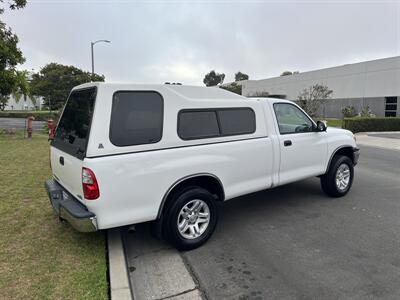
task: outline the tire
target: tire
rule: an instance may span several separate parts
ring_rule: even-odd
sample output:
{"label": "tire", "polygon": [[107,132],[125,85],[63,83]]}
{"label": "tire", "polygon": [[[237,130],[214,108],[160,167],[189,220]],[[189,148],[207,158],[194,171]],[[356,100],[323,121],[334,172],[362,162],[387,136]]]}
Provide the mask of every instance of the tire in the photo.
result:
{"label": "tire", "polygon": [[352,185],[354,176],[354,172],[353,163],[351,159],[347,156],[335,155],[332,160],[327,173],[320,178],[321,182],[321,187],[324,192],[328,195],[332,197],[342,197],[348,193]]}
{"label": "tire", "polygon": [[[204,189],[196,186],[191,186],[180,190],[172,195],[172,198],[167,207],[163,216],[163,234],[165,239],[179,250],[189,250],[197,248],[206,242],[211,236],[216,226],[218,218],[218,211],[215,199],[211,193]],[[178,222],[183,226],[180,231]]]}

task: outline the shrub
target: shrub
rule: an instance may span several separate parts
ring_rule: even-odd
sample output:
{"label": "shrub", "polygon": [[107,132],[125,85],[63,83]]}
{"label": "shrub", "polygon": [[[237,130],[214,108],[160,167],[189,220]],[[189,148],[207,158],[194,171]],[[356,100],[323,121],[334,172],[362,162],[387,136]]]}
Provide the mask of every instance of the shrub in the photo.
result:
{"label": "shrub", "polygon": [[361,117],[375,117],[376,115],[372,113],[372,112],[369,106],[366,106],[362,108],[361,112],[358,113],[358,116]]}
{"label": "shrub", "polygon": [[0,114],[0,118],[27,118],[28,116],[32,116],[34,117],[36,121],[47,121],[49,117],[53,118],[55,120],[59,119],[58,118],[58,111],[53,111],[52,110],[51,115],[49,111],[1,111]]}
{"label": "shrub", "polygon": [[354,106],[347,106],[343,108],[342,109],[341,111],[344,118],[350,118],[356,116],[356,112]]}
{"label": "shrub", "polygon": [[345,118],[343,121],[343,128],[347,129],[355,133],[357,132],[380,131],[400,131],[400,118],[390,118],[377,117],[371,118],[357,117],[354,118]]}

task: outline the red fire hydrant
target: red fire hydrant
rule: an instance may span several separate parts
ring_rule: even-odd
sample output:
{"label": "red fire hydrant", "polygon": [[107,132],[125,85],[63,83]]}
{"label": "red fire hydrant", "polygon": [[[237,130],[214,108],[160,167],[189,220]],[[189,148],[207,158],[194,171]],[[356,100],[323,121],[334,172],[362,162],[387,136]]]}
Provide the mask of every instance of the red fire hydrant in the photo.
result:
{"label": "red fire hydrant", "polygon": [[27,130],[28,138],[32,138],[33,126],[33,122],[34,118],[33,116],[29,116],[27,119]]}
{"label": "red fire hydrant", "polygon": [[54,124],[54,120],[50,118],[49,118],[47,122],[48,128],[48,132],[49,136],[48,140],[50,141],[54,139],[54,130],[55,132]]}

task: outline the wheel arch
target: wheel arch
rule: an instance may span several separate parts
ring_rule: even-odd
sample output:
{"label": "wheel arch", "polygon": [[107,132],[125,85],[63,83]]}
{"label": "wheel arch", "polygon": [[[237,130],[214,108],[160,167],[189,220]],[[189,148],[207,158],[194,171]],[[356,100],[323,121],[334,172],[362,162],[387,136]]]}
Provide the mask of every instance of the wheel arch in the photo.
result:
{"label": "wheel arch", "polygon": [[329,159],[325,172],[325,174],[327,173],[329,169],[333,159],[335,155],[341,155],[349,157],[353,163],[354,165],[355,161],[354,152],[354,147],[350,145],[344,145],[340,146],[333,151]]}
{"label": "wheel arch", "polygon": [[195,185],[202,187],[206,189],[216,196],[216,201],[224,201],[225,197],[225,194],[222,182],[217,176],[210,173],[197,173],[183,177],[172,184],[164,195],[161,202],[157,215],[157,219],[161,218],[163,210],[167,203],[173,193],[184,186]]}

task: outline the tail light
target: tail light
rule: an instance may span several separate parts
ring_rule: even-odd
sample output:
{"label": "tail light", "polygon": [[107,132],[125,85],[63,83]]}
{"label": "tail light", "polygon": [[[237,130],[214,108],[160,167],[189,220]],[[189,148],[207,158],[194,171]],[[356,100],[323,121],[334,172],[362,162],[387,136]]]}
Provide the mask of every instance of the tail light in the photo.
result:
{"label": "tail light", "polygon": [[95,175],[91,169],[83,167],[85,168],[82,168],[82,184],[84,196],[85,199],[90,200],[94,200],[100,197],[100,193],[97,181]]}

